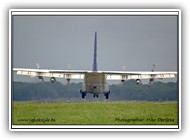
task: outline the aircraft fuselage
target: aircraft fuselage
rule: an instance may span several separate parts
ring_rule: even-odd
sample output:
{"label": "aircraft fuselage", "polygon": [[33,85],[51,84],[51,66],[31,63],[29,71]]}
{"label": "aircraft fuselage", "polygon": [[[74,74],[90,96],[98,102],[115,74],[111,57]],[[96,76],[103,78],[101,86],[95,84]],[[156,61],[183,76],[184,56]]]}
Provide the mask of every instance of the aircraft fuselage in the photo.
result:
{"label": "aircraft fuselage", "polygon": [[82,91],[89,93],[96,94],[103,93],[107,93],[109,90],[105,75],[106,74],[101,73],[103,74],[95,73],[97,72],[93,72],[91,73],[87,73],[84,78],[84,81]]}
{"label": "aircraft fuselage", "polygon": [[85,74],[83,85],[81,92],[82,93],[89,93],[93,94],[97,96],[98,94],[103,93],[105,94],[110,92],[109,87],[106,80],[106,75],[103,73],[91,72],[93,73],[89,73]]}

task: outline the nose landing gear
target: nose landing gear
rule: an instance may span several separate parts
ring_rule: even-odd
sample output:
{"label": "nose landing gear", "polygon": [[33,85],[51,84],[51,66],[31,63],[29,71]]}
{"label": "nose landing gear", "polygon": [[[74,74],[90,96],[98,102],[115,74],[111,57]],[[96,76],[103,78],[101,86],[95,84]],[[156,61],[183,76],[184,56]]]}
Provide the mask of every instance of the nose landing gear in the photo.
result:
{"label": "nose landing gear", "polygon": [[93,95],[94,99],[96,96],[98,98],[99,97],[97,93],[97,95],[95,94]]}

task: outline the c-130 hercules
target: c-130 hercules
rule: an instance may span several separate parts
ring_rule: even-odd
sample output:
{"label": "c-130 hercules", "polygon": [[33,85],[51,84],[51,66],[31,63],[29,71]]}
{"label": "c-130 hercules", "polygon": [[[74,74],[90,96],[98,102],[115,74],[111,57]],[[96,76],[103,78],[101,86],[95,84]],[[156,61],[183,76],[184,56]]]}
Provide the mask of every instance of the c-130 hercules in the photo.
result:
{"label": "c-130 hercules", "polygon": [[97,32],[95,32],[94,48],[94,52],[93,65],[92,71],[84,70],[61,70],[41,69],[33,69],[17,68],[13,68],[13,70],[17,72],[18,75],[27,75],[33,77],[37,77],[43,81],[44,81],[43,77],[50,77],[50,81],[51,83],[55,83],[56,82],[56,78],[65,78],[68,82],[72,79],[84,79],[83,86],[80,92],[82,96],[82,98],[85,98],[86,94],[89,93],[93,94],[94,97],[98,97],[102,92],[105,96],[107,100],[108,99],[110,94],[110,90],[108,85],[107,80],[121,80],[122,83],[123,81],[131,79],[135,79],[137,85],[141,84],[141,79],[149,79],[149,83],[153,82],[155,78],[161,79],[166,78],[172,78],[176,77],[177,73],[178,72],[154,72],[154,67],[152,71],[148,72],[127,71],[98,71],[97,64]]}

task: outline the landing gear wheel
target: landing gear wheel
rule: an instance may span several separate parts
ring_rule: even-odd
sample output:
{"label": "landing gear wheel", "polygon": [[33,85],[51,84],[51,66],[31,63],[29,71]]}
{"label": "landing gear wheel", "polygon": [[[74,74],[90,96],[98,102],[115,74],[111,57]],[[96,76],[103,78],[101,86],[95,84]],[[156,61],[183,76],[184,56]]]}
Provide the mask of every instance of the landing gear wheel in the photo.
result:
{"label": "landing gear wheel", "polygon": [[109,94],[107,92],[105,96],[106,96],[106,99],[109,99]]}
{"label": "landing gear wheel", "polygon": [[99,97],[98,93],[96,96],[95,94],[93,95],[94,99],[96,97],[98,98]]}
{"label": "landing gear wheel", "polygon": [[109,98],[110,91],[106,93],[105,94],[106,99],[110,99]]}
{"label": "landing gear wheel", "polygon": [[87,93],[82,91],[81,89],[80,92],[82,96],[83,100],[84,99]]}
{"label": "landing gear wheel", "polygon": [[82,94],[82,98],[84,99],[86,95],[86,93],[84,92],[80,93]]}

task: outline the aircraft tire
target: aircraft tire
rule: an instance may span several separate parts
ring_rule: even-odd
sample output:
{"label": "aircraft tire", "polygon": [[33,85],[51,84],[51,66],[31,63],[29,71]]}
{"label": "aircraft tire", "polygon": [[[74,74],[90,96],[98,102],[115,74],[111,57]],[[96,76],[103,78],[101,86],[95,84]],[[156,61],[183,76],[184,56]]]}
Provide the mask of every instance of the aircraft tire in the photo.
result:
{"label": "aircraft tire", "polygon": [[106,99],[110,99],[109,98],[110,91],[105,94]]}
{"label": "aircraft tire", "polygon": [[86,93],[82,92],[81,95],[82,93],[82,98],[84,99],[86,95]]}

